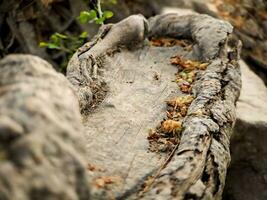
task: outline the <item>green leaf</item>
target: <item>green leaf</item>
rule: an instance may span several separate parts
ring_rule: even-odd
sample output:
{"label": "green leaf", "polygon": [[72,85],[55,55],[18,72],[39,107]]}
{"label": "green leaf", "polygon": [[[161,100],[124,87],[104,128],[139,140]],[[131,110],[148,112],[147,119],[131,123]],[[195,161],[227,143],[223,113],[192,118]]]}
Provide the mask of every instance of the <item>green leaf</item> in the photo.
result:
{"label": "green leaf", "polygon": [[45,42],[40,42],[39,44],[39,48],[40,47],[42,48],[47,47],[48,44]]}
{"label": "green leaf", "polygon": [[78,18],[81,23],[87,23],[90,19],[90,15],[87,11],[83,11],[81,12],[80,13],[80,14]]}
{"label": "green leaf", "polygon": [[102,17],[95,20],[96,25],[97,24],[103,24],[103,23],[105,19],[106,18]]}
{"label": "green leaf", "polygon": [[94,10],[90,10],[89,12],[91,19],[93,19],[97,18],[97,12]]}
{"label": "green leaf", "polygon": [[108,19],[112,17],[114,15],[113,12],[109,11],[104,11],[103,13],[103,17],[106,19]]}
{"label": "green leaf", "polygon": [[50,37],[51,43],[53,43],[57,45],[61,44],[60,43],[60,39],[56,34],[52,34]]}
{"label": "green leaf", "polygon": [[90,10],[89,12],[85,11],[80,12],[80,14],[78,18],[81,23],[86,23],[90,21],[91,20],[95,19],[97,16],[97,14],[95,10]]}
{"label": "green leaf", "polygon": [[61,48],[57,45],[53,43],[48,43],[47,46],[49,49],[59,49]]}
{"label": "green leaf", "polygon": [[79,35],[79,39],[80,38],[84,39],[88,37],[88,33],[87,32],[83,32]]}
{"label": "green leaf", "polygon": [[67,39],[69,37],[65,35],[64,34],[56,33],[55,33],[55,35],[59,38],[63,39]]}

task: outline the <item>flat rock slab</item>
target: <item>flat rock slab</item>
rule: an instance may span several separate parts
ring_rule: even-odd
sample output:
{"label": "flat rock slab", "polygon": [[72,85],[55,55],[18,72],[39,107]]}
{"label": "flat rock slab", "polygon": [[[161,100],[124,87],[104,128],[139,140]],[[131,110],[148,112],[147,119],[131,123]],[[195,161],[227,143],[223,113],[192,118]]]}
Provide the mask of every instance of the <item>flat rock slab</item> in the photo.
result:
{"label": "flat rock slab", "polygon": [[242,123],[246,123],[256,127],[258,125],[263,124],[267,124],[267,101],[266,103],[267,95],[267,91],[266,86],[265,86],[263,81],[248,67],[244,61],[240,61],[241,70],[242,74],[242,88],[239,100],[237,103],[237,116],[240,122]]}
{"label": "flat rock slab", "polygon": [[232,160],[227,177],[226,188],[224,195],[225,199],[240,200],[258,199],[263,200],[267,198],[266,172],[267,160],[267,153],[266,149],[267,141],[267,91],[263,81],[246,65],[244,61],[240,62],[242,77],[242,88],[240,97],[237,103],[237,119],[231,143]]}
{"label": "flat rock slab", "polygon": [[[93,198],[105,199],[109,198],[122,199],[183,199],[193,195],[202,199],[212,198],[219,199],[223,190],[226,172],[230,160],[229,145],[229,139],[235,118],[235,103],[239,95],[240,87],[240,74],[238,65],[239,51],[239,43],[231,38],[232,26],[224,21],[214,19],[205,15],[196,15],[180,16],[176,14],[168,14],[154,17],[148,20],[139,15],[132,16],[116,24],[103,26],[98,35],[90,42],[86,44],[77,51],[68,65],[67,76],[76,92],[84,118],[86,142],[91,184],[91,194]],[[184,96],[175,81],[178,68],[170,64],[170,58],[177,55],[185,60],[195,60],[209,63],[208,69],[197,72],[196,80],[192,85],[192,90],[191,94],[194,98],[182,123],[182,132],[179,145],[172,152],[164,153],[157,153],[149,151],[149,144],[147,138],[149,129],[155,129],[166,116],[166,101],[173,97],[179,97]],[[192,40],[192,48],[187,50],[178,45],[170,47],[158,47],[152,46],[147,42],[150,37],[156,38],[165,37]],[[147,183],[151,175],[153,181],[151,185]]]}

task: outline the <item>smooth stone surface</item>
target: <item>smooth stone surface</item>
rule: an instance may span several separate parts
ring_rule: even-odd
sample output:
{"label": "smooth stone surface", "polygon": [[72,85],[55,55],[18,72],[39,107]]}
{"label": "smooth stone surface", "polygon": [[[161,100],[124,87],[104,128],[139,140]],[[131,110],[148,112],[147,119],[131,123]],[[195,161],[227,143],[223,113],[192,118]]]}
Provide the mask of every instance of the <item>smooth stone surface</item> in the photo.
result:
{"label": "smooth stone surface", "polygon": [[250,200],[252,199],[263,200],[267,199],[267,182],[266,178],[267,170],[267,106],[267,90],[262,80],[251,70],[249,68],[244,61],[240,62],[242,74],[242,87],[240,99],[237,103],[237,119],[233,136],[231,142],[232,161],[228,171],[225,191],[224,196],[224,200]]}

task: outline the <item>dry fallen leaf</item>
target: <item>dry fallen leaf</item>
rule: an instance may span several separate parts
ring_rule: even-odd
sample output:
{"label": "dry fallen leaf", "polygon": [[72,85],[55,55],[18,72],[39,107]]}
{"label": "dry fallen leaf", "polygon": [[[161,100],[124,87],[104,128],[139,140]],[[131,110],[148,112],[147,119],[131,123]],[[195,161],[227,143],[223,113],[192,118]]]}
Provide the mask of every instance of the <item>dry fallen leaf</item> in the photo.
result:
{"label": "dry fallen leaf", "polygon": [[180,108],[188,105],[191,104],[191,103],[194,99],[192,95],[187,95],[185,96],[180,96],[170,100],[166,101],[168,105],[170,105],[174,107],[176,109],[177,107]]}
{"label": "dry fallen leaf", "polygon": [[185,81],[179,84],[179,86],[180,90],[185,93],[190,93],[191,91],[191,87],[190,83],[189,83]]}
{"label": "dry fallen leaf", "polygon": [[192,95],[187,95],[185,96],[177,97],[173,99],[166,101],[166,102],[168,105],[173,107],[175,111],[178,107],[179,111],[180,116],[185,116],[187,113],[188,108],[191,103],[192,103],[193,99],[194,99]]}
{"label": "dry fallen leaf", "polygon": [[149,133],[147,139],[150,140],[156,140],[160,138],[160,137],[155,130],[151,129],[149,129]]}
{"label": "dry fallen leaf", "polygon": [[171,64],[176,65],[178,65],[184,69],[189,70],[199,69],[202,70],[206,69],[206,67],[210,64],[208,63],[202,63],[198,61],[193,61],[184,59],[178,55],[176,56],[171,57]]}
{"label": "dry fallen leaf", "polygon": [[210,63],[202,63],[198,65],[197,68],[197,69],[204,70],[205,70]]}
{"label": "dry fallen leaf", "polygon": [[182,129],[182,122],[168,119],[168,120],[162,122],[161,129],[163,132],[168,133],[179,134]]}
{"label": "dry fallen leaf", "polygon": [[120,179],[119,177],[115,176],[103,176],[96,178],[93,183],[96,187],[101,188],[103,188],[107,185],[112,184],[119,181]]}
{"label": "dry fallen leaf", "polygon": [[189,44],[184,40],[180,40],[173,38],[152,38],[150,41],[151,45],[159,47],[168,47],[177,46],[177,45],[182,47],[187,48],[191,45]]}
{"label": "dry fallen leaf", "polygon": [[90,171],[94,172],[95,171],[100,171],[98,172],[103,171],[101,172],[106,171],[104,169],[100,167],[90,163],[87,164],[87,169]]}
{"label": "dry fallen leaf", "polygon": [[180,119],[182,117],[181,113],[175,111],[171,112],[167,111],[167,117],[170,119]]}

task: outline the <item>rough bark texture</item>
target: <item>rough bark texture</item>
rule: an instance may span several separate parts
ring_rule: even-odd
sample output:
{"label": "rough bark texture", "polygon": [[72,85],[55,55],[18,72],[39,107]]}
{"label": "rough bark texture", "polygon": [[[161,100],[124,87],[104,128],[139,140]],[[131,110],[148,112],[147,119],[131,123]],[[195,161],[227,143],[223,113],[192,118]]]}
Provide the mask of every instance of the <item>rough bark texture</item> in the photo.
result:
{"label": "rough bark texture", "polygon": [[114,53],[111,51],[116,51],[115,47],[116,48],[122,45],[130,46],[140,42],[144,40],[145,28],[145,19],[141,16],[136,15],[128,18],[117,24],[113,28],[112,25],[107,25],[102,28],[97,36],[90,42],[86,44],[78,50],[70,61],[68,67],[67,72],[67,76],[70,81],[74,86],[78,95],[80,106],[82,110],[88,108],[92,101],[93,95],[92,90],[96,89],[98,93],[99,92],[104,92],[102,90],[105,84],[104,80],[101,77],[101,68],[104,62],[103,57],[107,53]]}
{"label": "rough bark texture", "polygon": [[[74,56],[68,65],[67,76],[77,93],[82,111],[88,114],[84,121],[86,128],[89,152],[96,151],[93,162],[105,168],[104,172],[92,172],[91,179],[97,181],[99,177],[108,176],[117,176],[121,183],[99,189],[93,189],[93,196],[112,197],[123,199],[127,198],[162,199],[188,199],[192,198],[211,199],[220,199],[224,186],[226,173],[230,160],[229,141],[235,118],[235,103],[239,95],[241,83],[239,66],[237,60],[239,59],[240,43],[231,37],[232,27],[229,23],[211,18],[205,15],[179,16],[175,14],[154,17],[147,22],[142,16],[132,16],[115,25],[105,27],[95,39],[80,49]],[[206,71],[198,73],[198,78],[193,87],[194,99],[183,122],[183,130],[180,144],[172,159],[168,163],[159,173],[149,190],[143,191],[142,182],[160,168],[162,161],[169,155],[163,154],[160,160],[156,161],[155,156],[160,156],[147,151],[145,130],[150,126],[156,125],[155,119],[159,119],[164,113],[161,105],[157,113],[149,113],[150,108],[156,108],[154,102],[159,99],[170,96],[174,88],[179,95],[178,89],[169,84],[166,91],[160,93],[160,98],[153,96],[153,92],[149,90],[149,83],[137,77],[131,77],[132,71],[139,71],[147,78],[154,75],[147,68],[158,69],[169,66],[166,62],[175,52],[184,57],[211,62]],[[156,50],[143,42],[148,37],[163,36],[192,39],[193,43],[192,51],[187,54],[178,48],[161,48]],[[143,108],[140,97],[148,113],[143,115],[140,111],[127,107],[131,106]],[[162,71],[163,78],[162,83],[167,84],[171,78]],[[121,76],[113,70],[124,70],[129,72]],[[92,112],[87,112],[97,105],[99,107]],[[145,122],[150,117],[154,122]],[[122,138],[123,143],[116,147]],[[132,48],[127,50],[121,46]],[[161,92],[155,88],[154,92]],[[123,126],[129,122],[130,126]],[[137,100],[133,101],[134,94]],[[139,121],[139,116],[144,122]],[[114,138],[120,138],[117,142]],[[126,111],[130,111],[128,115]]]}
{"label": "rough bark texture", "polygon": [[[233,136],[231,136],[231,163],[227,173],[226,184],[223,196],[223,199],[228,200],[261,199],[263,200],[267,198],[266,165],[266,138],[265,140],[267,129],[267,89],[263,82],[249,67],[244,61],[240,61],[240,65],[242,77],[242,88],[240,97],[237,103],[237,118],[234,130]],[[194,11],[191,9],[180,9],[167,7],[163,12],[176,12],[180,14],[189,13]],[[216,16],[215,12],[212,14],[210,10],[208,11],[204,4],[198,4],[197,11],[209,13]],[[261,48],[261,46],[256,46],[252,49]],[[250,64],[251,67],[255,68],[255,64]],[[246,1],[240,1],[240,6]],[[249,42],[243,40],[244,43]],[[247,53],[249,49],[246,49]]]}
{"label": "rough bark texture", "polygon": [[206,14],[229,21],[235,28],[234,32],[237,37],[241,40],[243,44],[242,57],[257,74],[261,76],[265,83],[267,83],[266,73],[267,69],[267,58],[266,60],[267,52],[267,2],[263,0],[239,0],[223,1],[219,0],[213,1],[206,0],[204,1],[192,0],[191,8],[195,9],[197,12]]}
{"label": "rough bark texture", "polygon": [[[241,84],[239,68],[237,61],[240,50],[237,43],[231,45],[228,36],[232,30],[230,25],[224,22],[214,20],[210,17],[204,16],[179,17],[175,20],[174,15],[166,15],[165,19],[161,17],[155,17],[153,21],[160,35],[176,36],[174,30],[178,30],[188,28],[188,30],[184,35],[191,34],[200,49],[202,59],[212,61],[207,69],[196,82],[193,88],[195,98],[190,107],[183,125],[184,129],[179,147],[173,159],[161,173],[157,182],[147,197],[151,195],[161,195],[164,200],[167,196],[180,199],[193,197],[207,199],[211,198],[216,199],[220,199],[224,186],[226,171],[230,161],[229,143],[231,131],[235,118],[235,110],[234,106],[239,94]],[[174,22],[172,27],[169,22]],[[151,28],[153,31],[153,23]]]}
{"label": "rough bark texture", "polygon": [[85,155],[82,133],[83,129],[76,96],[71,88],[71,85],[62,74],[55,72],[51,65],[37,57],[28,55],[15,55],[6,56],[0,63],[0,200],[15,199],[23,200],[34,199],[81,199],[88,200],[90,194],[87,175],[86,162],[83,156]]}

